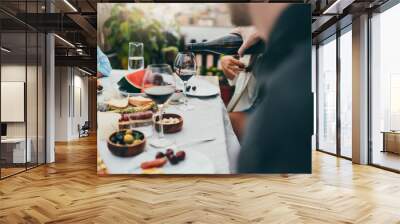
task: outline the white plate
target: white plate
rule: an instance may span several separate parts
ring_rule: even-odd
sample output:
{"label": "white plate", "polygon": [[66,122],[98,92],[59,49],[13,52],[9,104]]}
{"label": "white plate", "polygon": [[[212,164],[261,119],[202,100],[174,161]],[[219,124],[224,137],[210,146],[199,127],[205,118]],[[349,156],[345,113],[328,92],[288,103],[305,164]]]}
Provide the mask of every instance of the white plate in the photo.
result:
{"label": "white plate", "polygon": [[187,92],[188,97],[189,96],[200,97],[209,97],[218,95],[220,92],[219,88],[211,83],[209,81],[200,79],[195,77],[194,77],[189,81],[188,85],[192,85],[196,86],[196,91],[191,90]]}
{"label": "white plate", "polygon": [[[109,174],[139,174],[143,173],[140,165],[142,162],[154,160],[155,156],[158,151],[163,151],[165,150],[148,149],[142,153],[136,156],[126,158],[118,157],[112,154],[108,149],[106,141],[98,141],[98,153],[100,157],[103,161],[107,168]],[[159,168],[163,174],[214,174],[215,170],[214,166],[211,160],[207,157],[201,153],[194,150],[185,150],[186,156],[185,160],[181,162],[176,165],[172,165],[168,162],[161,168]]]}

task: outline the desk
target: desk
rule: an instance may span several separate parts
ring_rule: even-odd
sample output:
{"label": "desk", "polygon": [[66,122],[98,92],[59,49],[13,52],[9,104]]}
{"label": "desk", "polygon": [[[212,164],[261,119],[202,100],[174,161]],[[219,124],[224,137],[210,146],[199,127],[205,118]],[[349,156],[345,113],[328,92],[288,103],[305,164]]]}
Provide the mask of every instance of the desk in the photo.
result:
{"label": "desk", "polygon": [[29,162],[31,161],[31,147],[32,143],[30,138],[27,138],[26,142],[28,143],[26,149],[26,155],[25,152],[25,138],[4,138],[6,139],[1,139],[1,153],[2,159],[4,159],[6,164],[7,163],[11,163],[16,164],[22,163]]}
{"label": "desk", "polygon": [[384,131],[383,134],[383,148],[382,152],[390,152],[398,154],[400,154],[400,132],[398,131]]}

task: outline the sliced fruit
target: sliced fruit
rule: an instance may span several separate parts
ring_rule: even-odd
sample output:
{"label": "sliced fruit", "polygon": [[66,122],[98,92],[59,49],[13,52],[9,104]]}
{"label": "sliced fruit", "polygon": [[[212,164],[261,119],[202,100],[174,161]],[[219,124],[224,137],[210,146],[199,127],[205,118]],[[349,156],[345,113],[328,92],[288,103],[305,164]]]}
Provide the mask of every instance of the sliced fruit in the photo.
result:
{"label": "sliced fruit", "polygon": [[145,71],[146,70],[142,69],[126,75],[118,82],[119,88],[122,91],[130,93],[140,93],[141,91],[142,84],[145,73]]}

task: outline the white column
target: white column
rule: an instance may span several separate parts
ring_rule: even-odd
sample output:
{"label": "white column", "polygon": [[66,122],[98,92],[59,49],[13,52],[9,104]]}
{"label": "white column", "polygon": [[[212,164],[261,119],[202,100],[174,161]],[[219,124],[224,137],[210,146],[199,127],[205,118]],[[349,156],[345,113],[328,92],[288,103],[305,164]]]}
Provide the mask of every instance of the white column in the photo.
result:
{"label": "white column", "polygon": [[55,69],[54,71],[55,65],[55,51],[54,34],[47,34],[46,39],[46,48],[47,46],[46,59],[47,64],[46,71],[46,87],[47,85],[46,94],[46,116],[47,114],[46,120],[47,124],[46,129],[46,141],[47,145],[46,150],[46,163],[51,163],[55,161],[55,147],[54,143],[55,123]]}
{"label": "white column", "polygon": [[363,164],[368,164],[368,15],[362,15],[354,19],[353,18],[352,29],[352,55],[353,72],[352,87],[352,93],[353,97],[352,102],[352,159],[354,163]]}
{"label": "white column", "polygon": [[[54,34],[50,33],[46,35],[46,97],[46,156],[46,163],[50,163],[55,162],[55,146],[54,142],[55,124],[55,45]],[[46,12],[54,12],[54,6],[50,1],[46,1]]]}

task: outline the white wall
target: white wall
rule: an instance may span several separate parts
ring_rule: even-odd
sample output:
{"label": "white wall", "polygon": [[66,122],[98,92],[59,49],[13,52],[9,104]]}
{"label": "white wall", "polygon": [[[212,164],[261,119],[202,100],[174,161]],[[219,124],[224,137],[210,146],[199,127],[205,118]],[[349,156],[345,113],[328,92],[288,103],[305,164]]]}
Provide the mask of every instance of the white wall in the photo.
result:
{"label": "white wall", "polygon": [[55,88],[55,135],[55,141],[68,141],[76,139],[79,137],[78,128],[78,124],[83,125],[84,122],[88,120],[88,78],[77,69],[69,67],[56,67]]}
{"label": "white wall", "polygon": [[[32,66],[28,65],[26,68],[24,64],[19,64],[16,63],[12,64],[2,64],[1,69],[1,81],[11,81],[26,82],[26,109],[24,106],[21,110],[26,110],[27,116],[27,120],[24,122],[7,122],[7,137],[12,138],[25,138],[25,134],[29,140],[30,138],[32,161],[35,162],[37,157],[40,163],[44,163],[44,154],[45,146],[44,137],[45,133],[44,128],[45,124],[43,110],[44,112],[44,88],[43,90],[44,83],[42,69],[39,65],[38,72],[36,65]],[[11,108],[1,108],[1,110],[8,110]],[[26,76],[28,80],[25,80]],[[38,152],[39,156],[36,156]]]}
{"label": "white wall", "polygon": [[[25,68],[26,70],[25,65],[13,64],[10,64],[6,65],[2,65],[1,68],[1,80],[4,81],[18,81],[25,82],[25,72],[26,74]],[[22,122],[13,123],[7,123],[7,137],[25,137],[25,124],[26,123]],[[1,110],[5,110],[8,108],[1,108]]]}
{"label": "white wall", "polygon": [[[24,65],[14,64],[6,64],[1,66],[1,81],[13,81],[24,82],[26,83],[25,77],[26,73],[26,68],[24,63]],[[8,137],[25,137],[25,122],[10,122],[12,123],[7,123],[7,133]],[[32,66],[28,66],[28,75],[32,69],[37,69]],[[29,115],[31,114],[27,114],[28,118],[28,122],[29,121],[34,119]],[[28,97],[33,95],[33,93],[29,94],[29,92],[27,93]],[[7,108],[1,108],[1,110],[7,110]],[[28,103],[29,102],[33,100],[27,99]],[[36,85],[36,83],[33,84]],[[35,119],[36,121],[36,116]]]}
{"label": "white wall", "polygon": [[69,68],[65,67],[56,67],[55,70],[55,141],[67,141],[69,137],[68,132],[69,134],[69,127],[68,123],[69,117],[69,102],[68,104],[69,98],[69,87],[70,81],[69,72]]}
{"label": "white wall", "polygon": [[72,116],[71,125],[72,129],[71,132],[72,138],[77,138],[79,137],[78,128],[77,130],[78,125],[83,125],[85,121],[88,121],[88,78],[83,76],[82,77],[82,73],[76,74],[77,70],[75,70],[74,80],[73,84],[74,88],[72,99],[73,97],[74,101],[71,105],[74,104],[74,106],[72,109]]}

